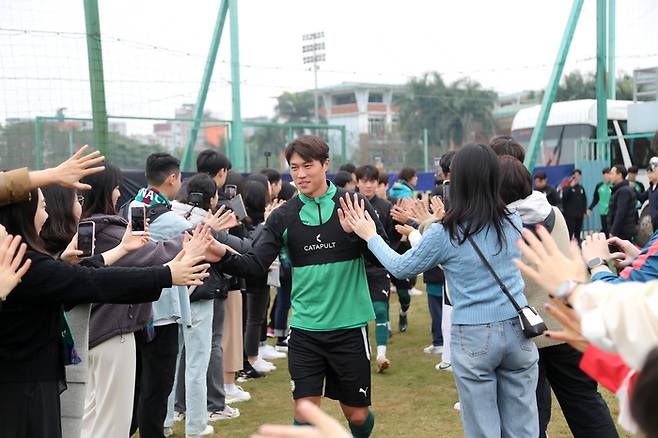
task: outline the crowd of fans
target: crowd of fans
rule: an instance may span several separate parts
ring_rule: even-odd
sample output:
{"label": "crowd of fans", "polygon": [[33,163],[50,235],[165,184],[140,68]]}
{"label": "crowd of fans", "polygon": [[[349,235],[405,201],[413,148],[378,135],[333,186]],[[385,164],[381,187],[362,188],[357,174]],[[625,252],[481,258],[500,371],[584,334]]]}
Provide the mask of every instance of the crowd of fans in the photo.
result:
{"label": "crowd of fans", "polygon": [[[658,170],[649,168],[650,188],[636,181],[638,170],[617,165],[605,170],[589,204],[578,169],[556,189],[548,185],[546,173],[530,174],[523,164],[525,149],[510,137],[496,137],[489,145],[471,144],[441,157],[433,191],[419,194],[415,169],[403,168],[392,182],[381,164],[345,165],[328,181],[328,146],[319,136],[301,136],[284,150],[293,183],[272,168],[244,176],[232,170],[230,159],[213,149],[199,153],[196,174],[183,181],[179,160],[166,152],[149,155],[145,165],[147,184],[121,206],[122,171],[85,147],[59,166],[45,171],[12,170],[0,173],[0,418],[3,437],[128,437],[138,431],[142,438],[171,436],[175,422],[183,421],[186,437],[210,436],[221,421],[232,421],[241,415],[236,405],[253,397],[238,384],[277,371],[276,361],[287,357],[295,408],[293,426],[262,425],[255,437],[369,437],[375,425],[370,370],[371,352],[366,325],[374,319],[377,372],[389,373],[388,341],[394,330],[405,333],[417,276],[422,274],[431,321],[425,353],[440,356],[435,369],[454,373],[464,434],[469,437],[546,437],[553,392],[575,437],[618,437],[616,426],[597,384],[614,391],[620,402],[619,425],[629,431],[657,437],[658,304],[657,300],[658,233],[641,249],[633,245],[640,203],[648,200],[653,213]],[[339,401],[350,432],[317,408],[322,396]],[[582,236],[583,219],[598,205],[603,232]],[[83,226],[93,229],[93,254],[82,252],[80,234]],[[391,324],[389,306],[392,292],[401,305],[396,324]],[[144,211],[144,230],[138,229],[132,211]]]}

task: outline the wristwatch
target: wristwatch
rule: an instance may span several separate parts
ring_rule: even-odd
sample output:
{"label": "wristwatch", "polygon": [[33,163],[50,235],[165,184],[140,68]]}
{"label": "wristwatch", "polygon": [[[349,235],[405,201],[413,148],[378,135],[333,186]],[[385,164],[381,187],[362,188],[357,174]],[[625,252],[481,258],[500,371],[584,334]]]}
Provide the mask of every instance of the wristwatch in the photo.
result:
{"label": "wristwatch", "polygon": [[554,294],[551,294],[553,298],[559,299],[565,303],[567,299],[575,289],[577,287],[583,283],[577,281],[569,280],[562,283],[558,288]]}
{"label": "wristwatch", "polygon": [[606,265],[606,261],[599,257],[595,257],[587,261],[586,266],[587,264],[588,269],[592,269],[599,266]]}

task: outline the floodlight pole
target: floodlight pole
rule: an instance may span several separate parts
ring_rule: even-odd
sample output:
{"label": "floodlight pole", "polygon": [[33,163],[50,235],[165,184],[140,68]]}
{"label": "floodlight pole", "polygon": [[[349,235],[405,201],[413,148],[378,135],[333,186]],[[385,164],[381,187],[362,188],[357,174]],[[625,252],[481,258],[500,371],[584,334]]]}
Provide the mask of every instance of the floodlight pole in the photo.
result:
{"label": "floodlight pole", "polygon": [[88,62],[92,109],[93,123],[93,133],[94,145],[101,153],[107,157],[109,156],[108,143],[108,121],[104,85],[104,79],[101,36],[98,4],[97,0],[84,0],[84,6]]}
{"label": "floodlight pole", "polygon": [[202,120],[207,96],[211,80],[223,29],[228,9],[228,0],[222,0],[219,9],[217,19],[213,33],[207,59],[195,108],[193,124],[190,133],[183,155],[181,164],[182,170],[191,170],[194,145],[196,144],[198,133]]}
{"label": "floodlight pole", "polygon": [[582,8],[584,0],[574,0],[568,20],[558,52],[557,58],[552,71],[546,91],[543,98],[542,103],[537,122],[531,136],[529,143],[529,150],[526,156],[525,165],[531,173],[534,168],[552,105],[554,101],[559,86],[559,82],[564,69],[565,63]]}

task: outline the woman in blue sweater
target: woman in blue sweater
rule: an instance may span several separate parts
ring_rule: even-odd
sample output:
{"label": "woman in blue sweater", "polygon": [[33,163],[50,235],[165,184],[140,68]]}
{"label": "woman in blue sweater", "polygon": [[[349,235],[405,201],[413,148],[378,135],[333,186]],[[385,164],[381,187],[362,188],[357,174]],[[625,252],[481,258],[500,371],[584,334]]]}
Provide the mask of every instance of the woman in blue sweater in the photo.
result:
{"label": "woman in blue sweater", "polygon": [[454,308],[451,343],[453,364],[459,393],[463,425],[467,437],[497,437],[534,438],[538,436],[538,417],[535,392],[538,374],[538,354],[534,343],[523,335],[515,309],[478,256],[468,239],[472,238],[521,307],[527,305],[522,276],[511,260],[521,256],[514,242],[519,239],[522,223],[518,215],[508,212],[500,196],[500,169],[498,159],[490,147],[483,145],[467,145],[456,154],[451,165],[451,207],[442,222],[430,226],[417,246],[403,254],[395,253],[376,233],[373,222],[360,206],[342,199],[341,222],[365,240],[372,252],[392,275],[403,278],[420,273],[440,264],[444,270]]}

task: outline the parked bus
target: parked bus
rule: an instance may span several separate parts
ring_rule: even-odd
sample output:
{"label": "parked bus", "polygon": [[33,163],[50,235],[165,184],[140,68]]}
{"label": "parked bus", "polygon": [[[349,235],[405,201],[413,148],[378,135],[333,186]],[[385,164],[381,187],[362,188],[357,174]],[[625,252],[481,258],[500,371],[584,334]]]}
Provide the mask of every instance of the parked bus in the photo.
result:
{"label": "parked bus", "polygon": [[[581,160],[592,159],[590,151],[596,138],[597,116],[597,102],[593,99],[570,101],[553,103],[535,165],[535,170],[544,170],[550,175],[554,175],[553,184],[557,185],[562,177],[568,175]],[[627,168],[635,164],[640,170],[638,179],[645,187],[649,186],[646,171],[649,161],[655,154],[651,148],[651,142],[649,138],[624,137],[627,131],[628,107],[634,102],[630,101],[607,100],[608,135],[611,139],[608,153],[609,161],[606,166],[622,164]],[[512,122],[512,137],[527,148],[540,111],[540,105],[519,110]],[[652,230],[647,205],[643,205],[640,211],[640,232],[638,238],[638,243],[646,241]],[[600,175],[594,175],[587,179],[593,181],[600,180]],[[586,187],[590,198],[593,187]]]}

